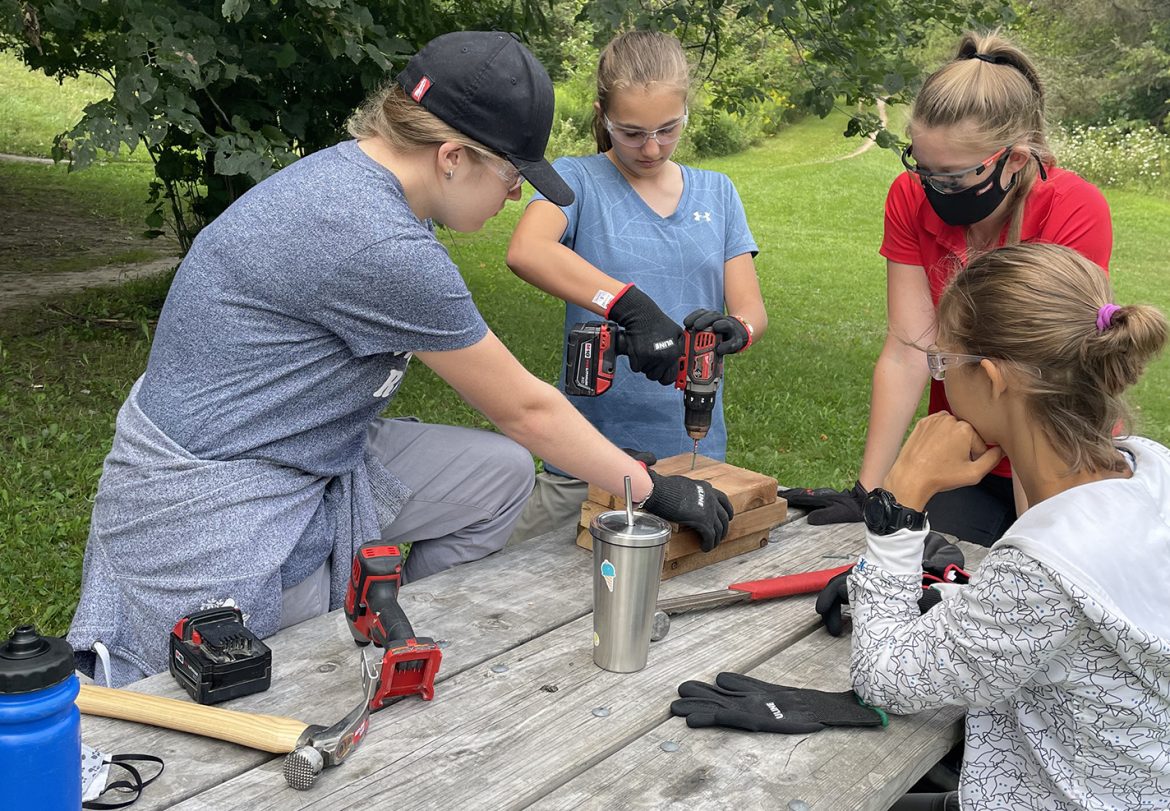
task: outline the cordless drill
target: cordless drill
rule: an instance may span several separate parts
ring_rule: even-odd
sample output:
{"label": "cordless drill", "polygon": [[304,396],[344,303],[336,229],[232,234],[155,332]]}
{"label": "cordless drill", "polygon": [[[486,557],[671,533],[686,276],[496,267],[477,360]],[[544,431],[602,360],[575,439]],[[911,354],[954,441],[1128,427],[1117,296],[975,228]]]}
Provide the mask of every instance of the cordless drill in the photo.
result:
{"label": "cordless drill", "polygon": [[[710,428],[717,390],[723,374],[723,358],[714,351],[719,336],[710,329],[699,331],[684,330],[684,352],[679,361],[679,369],[675,387],[683,391],[684,407],[684,429],[694,441],[692,460],[693,469],[699,440],[705,438]],[[576,323],[569,332],[566,352],[565,387],[566,394],[577,396],[599,396],[612,387],[617,355],[624,354],[624,334],[617,324],[607,321]]]}
{"label": "cordless drill", "polygon": [[694,469],[699,440],[704,439],[710,430],[717,392],[723,373],[723,357],[715,352],[719,337],[712,329],[698,331],[685,331],[685,350],[680,362],[679,374],[675,386],[683,391],[684,407],[684,428],[694,441],[691,469]]}
{"label": "cordless drill", "polygon": [[350,630],[356,644],[363,646],[372,643],[384,651],[379,685],[370,710],[380,709],[388,699],[399,696],[418,694],[425,700],[432,700],[434,693],[434,678],[441,662],[441,651],[432,638],[417,637],[397,598],[401,581],[403,558],[398,546],[377,541],[363,544],[354,557],[344,608]]}

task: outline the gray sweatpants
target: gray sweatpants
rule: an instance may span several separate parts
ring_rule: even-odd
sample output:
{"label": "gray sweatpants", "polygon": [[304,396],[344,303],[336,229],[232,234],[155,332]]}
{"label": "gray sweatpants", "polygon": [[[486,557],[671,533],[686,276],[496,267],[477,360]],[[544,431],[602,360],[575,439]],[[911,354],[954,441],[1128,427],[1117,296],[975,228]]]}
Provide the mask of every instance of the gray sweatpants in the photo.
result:
{"label": "gray sweatpants", "polygon": [[[501,435],[481,430],[424,423],[408,419],[375,419],[368,432],[368,450],[413,492],[391,524],[382,528],[382,540],[391,543],[412,543],[402,577],[406,583],[494,553],[504,546],[533,488],[534,466],[530,453],[517,443]],[[283,591],[281,624],[283,628],[327,611],[329,599],[328,563],[303,582]]]}
{"label": "gray sweatpants", "polygon": [[547,472],[537,474],[534,487],[508,541],[509,544],[517,543],[565,526],[576,525],[580,518],[582,503],[588,498],[589,483],[580,480]]}

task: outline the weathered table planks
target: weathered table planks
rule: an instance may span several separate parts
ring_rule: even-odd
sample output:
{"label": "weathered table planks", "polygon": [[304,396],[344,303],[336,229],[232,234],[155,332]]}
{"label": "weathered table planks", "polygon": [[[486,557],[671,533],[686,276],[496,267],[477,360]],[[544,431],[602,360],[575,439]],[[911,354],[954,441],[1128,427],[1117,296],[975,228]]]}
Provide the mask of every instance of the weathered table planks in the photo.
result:
{"label": "weathered table planks", "polygon": [[[322,774],[313,790],[299,793],[285,786],[281,757],[179,733],[102,719],[83,718],[83,739],[105,752],[148,751],[164,757],[168,769],[135,806],[144,809],[367,809],[373,807],[469,808],[664,808],[781,807],[794,798],[817,808],[885,808],[959,737],[958,712],[951,709],[894,719],[886,730],[826,731],[809,736],[756,735],[722,730],[691,730],[668,712],[678,683],[689,678],[710,679],[720,670],[751,672],[759,678],[826,689],[848,687],[848,638],[834,639],[819,629],[811,595],[676,616],[666,639],[652,646],[648,668],[636,674],[611,674],[591,664],[591,556],[574,545],[572,526],[406,587],[401,600],[418,633],[447,641],[434,702],[407,699],[373,715],[367,742],[343,764]],[[286,630],[273,638],[274,676],[271,690],[226,705],[259,712],[289,715],[310,723],[332,723],[358,700],[357,654],[339,611]],[[738,581],[834,566],[856,557],[864,544],[859,525],[813,527],[795,520],[774,530],[768,547],[663,582],[661,597],[713,590]],[[168,675],[163,674],[133,685],[144,692],[182,696]],[[658,747],[666,739],[681,744],[669,754]],[[971,562],[984,550],[967,549]]]}

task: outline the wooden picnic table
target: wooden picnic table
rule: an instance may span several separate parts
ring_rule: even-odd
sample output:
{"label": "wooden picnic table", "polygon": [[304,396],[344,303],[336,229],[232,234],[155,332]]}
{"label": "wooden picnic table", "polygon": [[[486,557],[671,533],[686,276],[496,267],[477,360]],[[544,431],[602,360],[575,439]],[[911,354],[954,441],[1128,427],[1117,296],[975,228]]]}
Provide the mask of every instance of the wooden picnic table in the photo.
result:
{"label": "wooden picnic table", "polygon": [[[283,757],[197,736],[103,718],[83,717],[83,741],[105,753],[146,752],[162,756],[167,769],[134,806],[136,811],[169,808],[187,811],[408,808],[465,809],[673,808],[886,809],[960,738],[962,712],[954,707],[891,719],[887,728],[831,729],[805,736],[690,728],[668,711],[678,685],[688,679],[711,681],[720,670],[748,673],[767,681],[826,690],[848,689],[849,637],[833,638],[821,629],[812,594],[674,616],[668,637],[651,645],[648,667],[636,674],[610,674],[591,662],[592,555],[574,545],[574,528],[567,527],[402,588],[400,601],[418,634],[433,637],[444,647],[434,701],[406,698],[372,715],[366,740],[342,765],[324,771],[308,792],[290,789],[282,774]],[[268,640],[274,654],[271,689],[219,705],[330,726],[360,701],[359,655],[340,610],[284,630]],[[814,527],[795,517],[773,531],[766,547],[662,582],[661,598],[725,588],[730,583],[837,566],[855,559],[865,544],[860,524]],[[130,685],[140,692],[187,698],[166,672]],[[963,544],[970,565],[986,550]]]}

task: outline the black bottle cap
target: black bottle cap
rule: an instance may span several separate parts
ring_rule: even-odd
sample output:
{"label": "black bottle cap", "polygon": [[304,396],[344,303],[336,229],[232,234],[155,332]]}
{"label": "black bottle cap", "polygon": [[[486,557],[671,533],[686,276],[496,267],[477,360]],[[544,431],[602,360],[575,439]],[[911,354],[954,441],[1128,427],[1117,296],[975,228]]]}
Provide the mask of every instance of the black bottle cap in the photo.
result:
{"label": "black bottle cap", "polygon": [[0,646],[0,694],[16,694],[33,692],[57,685],[74,673],[74,660],[72,648],[65,639],[53,637],[40,637],[34,625],[23,625],[14,629],[9,639]]}

